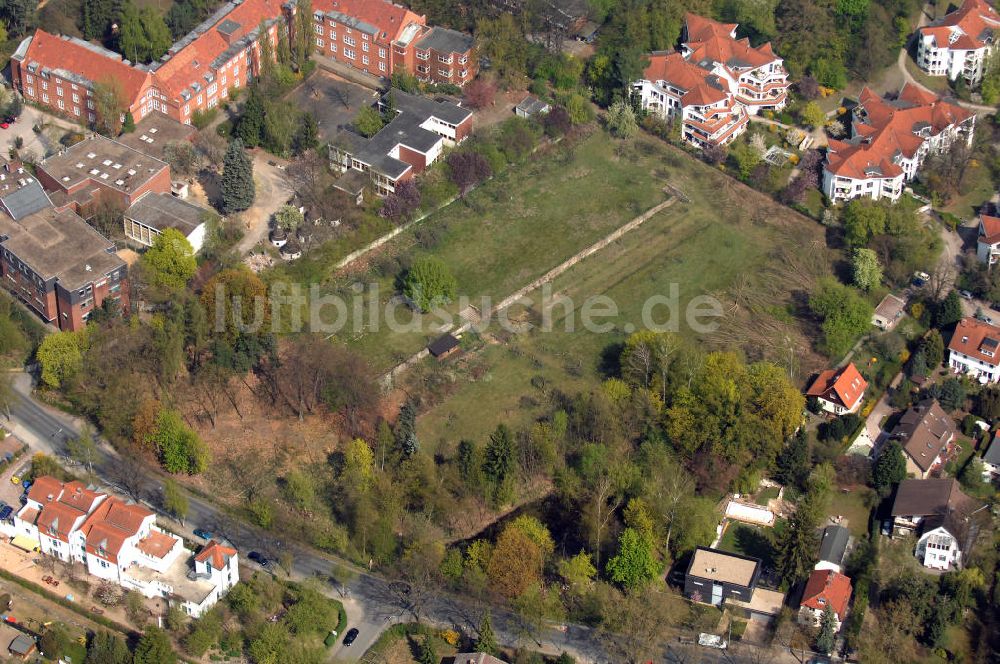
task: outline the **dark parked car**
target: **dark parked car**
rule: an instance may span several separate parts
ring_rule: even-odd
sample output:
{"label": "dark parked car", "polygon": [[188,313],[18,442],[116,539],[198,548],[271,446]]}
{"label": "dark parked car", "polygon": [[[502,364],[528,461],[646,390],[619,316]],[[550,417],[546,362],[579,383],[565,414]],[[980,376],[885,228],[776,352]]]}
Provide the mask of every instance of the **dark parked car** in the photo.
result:
{"label": "dark parked car", "polygon": [[213,533],[204,529],[194,529],[193,534],[197,537],[207,540],[213,540]]}
{"label": "dark parked car", "polygon": [[270,562],[264,555],[259,552],[255,551],[251,551],[248,555],[249,559],[255,562],[264,568],[268,568],[270,566]]}
{"label": "dark parked car", "polygon": [[356,628],[352,628],[346,632],[343,642],[344,646],[350,646],[356,639],[359,634],[359,630]]}
{"label": "dark parked car", "polygon": [[5,503],[0,503],[0,521],[5,521],[10,518],[13,512],[13,508]]}

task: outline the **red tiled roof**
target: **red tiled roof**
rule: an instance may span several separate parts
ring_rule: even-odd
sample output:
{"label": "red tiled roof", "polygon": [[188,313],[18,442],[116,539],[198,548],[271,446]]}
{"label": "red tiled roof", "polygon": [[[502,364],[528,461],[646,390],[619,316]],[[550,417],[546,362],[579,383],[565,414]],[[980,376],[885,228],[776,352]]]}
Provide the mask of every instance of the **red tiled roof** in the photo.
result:
{"label": "red tiled roof", "polygon": [[1000,217],[998,217],[982,214],[980,217],[979,241],[989,244],[994,244],[1000,242]]}
{"label": "red tiled roof", "polygon": [[86,513],[90,512],[95,502],[102,498],[105,494],[88,489],[80,481],[73,481],[63,485],[63,492],[59,499],[61,503],[68,505],[82,512]]}
{"label": "red tiled roof", "polygon": [[426,20],[424,16],[417,14],[398,4],[381,0],[316,0],[313,4],[314,11],[320,11],[324,12],[337,11],[374,26],[379,30],[379,40],[396,41],[405,27],[413,22],[424,26]]}
{"label": "red tiled roof", "polygon": [[162,559],[165,555],[171,551],[177,542],[177,538],[160,531],[155,530],[151,530],[148,536],[140,540],[137,544],[137,548],[144,553],[149,556]]}
{"label": "red tiled roof", "polygon": [[73,530],[79,520],[87,514],[58,501],[53,501],[44,505],[37,519],[36,523],[41,533],[68,543],[68,534]]}
{"label": "red tiled roof", "polygon": [[50,476],[43,476],[37,478],[29,490],[28,495],[29,500],[43,504],[59,499],[63,486],[60,481]]}
{"label": "red tiled roof", "polygon": [[[941,48],[948,47],[952,49],[973,50],[987,46],[987,40],[1000,26],[1000,16],[994,7],[984,0],[965,0],[960,8],[950,13],[934,25],[925,27],[919,29],[920,34],[934,37],[935,47]],[[949,44],[953,32],[959,34],[958,38]]]}
{"label": "red tiled roof", "polygon": [[973,114],[966,110],[907,84],[894,104],[884,100],[866,87],[860,95],[860,105],[865,112],[864,120],[855,123],[854,132],[858,139],[854,141],[831,141],[827,153],[825,169],[833,174],[857,179],[898,177],[903,172],[896,162],[899,157],[913,158],[925,140],[914,133],[919,129],[928,127],[934,136],[951,126],[967,120]]}
{"label": "red tiled roof", "polygon": [[150,78],[149,73],[130,66],[119,55],[109,52],[103,54],[68,38],[50,34],[39,28],[32,38],[24,58],[25,66],[37,61],[45,69],[70,71],[92,82],[114,79],[121,83],[123,93],[129,104],[136,100]]}
{"label": "red tiled roof", "polygon": [[226,566],[228,560],[237,555],[237,551],[231,547],[227,547],[213,540],[207,545],[195,556],[195,560],[199,562],[208,562],[210,566],[218,570],[223,570]]}
{"label": "red tiled roof", "polygon": [[656,53],[648,56],[650,63],[644,73],[644,79],[651,81],[662,80],[677,88],[686,91],[681,100],[684,105],[704,105],[718,102],[727,98],[728,94],[721,86],[716,77],[706,70],[686,60],[680,52]]}
{"label": "red tiled roof", "polygon": [[137,534],[144,519],[153,514],[148,510],[136,504],[128,504],[115,497],[109,497],[88,517],[81,527],[86,539],[86,548],[87,552],[117,563],[117,556],[125,540]]}
{"label": "red tiled roof", "polygon": [[1000,328],[970,317],[961,320],[957,325],[948,347],[950,351],[954,351],[994,366],[1000,365]]}
{"label": "red tiled roof", "polygon": [[814,570],[810,576],[807,582],[801,603],[802,606],[822,611],[828,603],[840,621],[845,617],[852,591],[850,578],[842,574],[829,570]]}
{"label": "red tiled roof", "polygon": [[687,38],[685,44],[692,52],[688,59],[693,62],[701,62],[706,60],[721,64],[731,69],[757,68],[777,60],[769,44],[756,48],[751,47],[747,39],[736,39],[732,36],[738,24],[724,24],[689,13],[686,16]]}
{"label": "red tiled roof", "polygon": [[174,99],[194,82],[208,86],[203,74],[214,73],[210,64],[240,38],[257,30],[262,20],[267,20],[282,16],[282,0],[245,0],[222,18],[218,22],[229,21],[239,24],[239,28],[227,39],[213,26],[172,56],[155,71],[154,78],[156,83],[170,98]]}
{"label": "red tiled roof", "polygon": [[839,369],[831,369],[820,373],[816,379],[807,391],[807,396],[818,397],[840,404],[850,410],[858,403],[868,385],[853,363],[849,364]]}

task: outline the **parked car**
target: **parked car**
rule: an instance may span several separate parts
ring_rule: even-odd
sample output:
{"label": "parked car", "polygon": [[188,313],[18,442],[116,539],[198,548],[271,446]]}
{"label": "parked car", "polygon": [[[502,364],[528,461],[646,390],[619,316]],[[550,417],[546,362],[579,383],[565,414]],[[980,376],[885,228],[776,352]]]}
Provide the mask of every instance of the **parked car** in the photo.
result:
{"label": "parked car", "polygon": [[25,491],[29,490],[33,484],[34,483],[30,480],[25,479],[21,483],[21,485]]}
{"label": "parked car", "polygon": [[249,559],[255,562],[263,568],[267,569],[270,565],[270,561],[262,554],[256,551],[251,551],[248,555]]}
{"label": "parked car", "polygon": [[728,644],[721,636],[704,633],[700,633],[698,639],[698,644],[704,647],[707,647],[719,649],[726,649]]}
{"label": "parked car", "polygon": [[965,299],[970,300],[974,299],[973,295],[970,291],[966,290],[959,290],[958,292],[961,297]]}
{"label": "parked car", "polygon": [[13,508],[6,504],[2,504],[2,507],[0,507],[0,521],[5,521],[9,519],[13,513]]}
{"label": "parked car", "polygon": [[193,534],[197,537],[207,540],[213,540],[213,533],[204,529],[193,529]]}
{"label": "parked car", "polygon": [[343,642],[344,646],[349,646],[355,641],[359,634],[359,630],[356,628],[350,628],[346,633]]}
{"label": "parked car", "polygon": [[15,485],[19,485],[21,482],[21,478],[16,474],[11,476],[11,483]]}
{"label": "parked car", "polygon": [[930,277],[926,272],[916,271],[913,276],[912,284],[917,287],[922,287],[929,281]]}

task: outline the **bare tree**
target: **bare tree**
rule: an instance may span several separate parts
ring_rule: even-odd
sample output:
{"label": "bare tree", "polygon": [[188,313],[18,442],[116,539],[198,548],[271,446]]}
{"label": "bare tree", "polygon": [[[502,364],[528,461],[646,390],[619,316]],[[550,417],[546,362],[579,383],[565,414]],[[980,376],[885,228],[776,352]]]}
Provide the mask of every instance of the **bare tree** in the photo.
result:
{"label": "bare tree", "polygon": [[930,274],[930,278],[927,284],[928,291],[933,300],[940,302],[947,294],[951,289],[954,283],[956,274],[956,268],[953,259],[949,257],[944,257],[937,264]]}

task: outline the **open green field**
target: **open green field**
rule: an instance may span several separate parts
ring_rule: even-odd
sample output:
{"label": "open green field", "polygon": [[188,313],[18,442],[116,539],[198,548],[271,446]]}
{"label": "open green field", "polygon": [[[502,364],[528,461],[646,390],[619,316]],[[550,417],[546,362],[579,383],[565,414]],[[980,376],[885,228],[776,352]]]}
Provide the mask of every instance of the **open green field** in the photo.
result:
{"label": "open green field", "polygon": [[[664,148],[648,140],[640,142],[649,149],[622,157],[615,154],[619,144],[599,130],[577,143],[562,145],[529,163],[506,171],[469,194],[465,201],[457,201],[395,239],[391,250],[408,260],[430,253],[446,261],[457,279],[459,294],[470,298],[477,307],[484,296],[498,301],[666,198],[662,188],[670,176],[663,168]],[[413,332],[393,332],[383,323],[376,329],[355,327],[352,319],[351,332],[342,336],[366,355],[378,370],[385,370],[419,350],[438,333],[441,322]],[[378,285],[381,311],[392,296],[398,269],[379,274],[377,269],[356,279]],[[397,320],[408,324],[413,318],[404,307],[397,307]],[[460,310],[456,301],[448,309],[452,314]],[[432,243],[420,238],[434,236]]]}
{"label": "open green field", "polygon": [[[503,343],[450,363],[445,371],[449,385],[435,394],[434,404],[417,422],[423,440],[453,443],[462,438],[483,439],[501,420],[513,427],[521,426],[544,414],[552,386],[568,393],[593,389],[607,376],[606,359],[617,355],[617,347],[642,321],[643,306],[650,297],[668,295],[676,288],[681,320],[676,330],[700,346],[744,352],[750,358],[788,359],[788,348],[793,348],[796,374],[802,378],[825,362],[811,351],[810,330],[791,314],[795,293],[807,288],[812,278],[829,270],[829,259],[820,226],[738,184],[708,166],[662,146],[643,142],[634,151],[662,155],[660,171],[689,197],[690,202],[679,201],[623,237],[559,275],[551,286],[552,294],[570,297],[575,308],[553,307],[551,331],[542,331],[541,292],[529,293],[530,305],[511,307],[510,318],[536,325],[529,332],[502,338]],[[724,312],[716,332],[696,334],[684,321],[684,309],[695,295],[716,294]],[[606,331],[583,330],[579,313],[587,298],[604,295],[616,304],[617,315],[598,321],[609,323]],[[443,372],[435,361],[415,370],[411,385],[427,384],[429,377]],[[666,308],[654,309],[655,323],[665,322]],[[490,417],[482,417],[482,404],[489,404]],[[603,137],[592,137],[590,141],[610,141]],[[549,266],[560,262],[552,257]]]}

